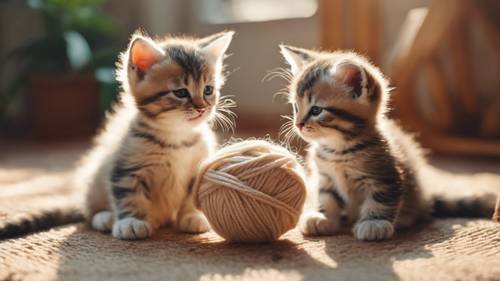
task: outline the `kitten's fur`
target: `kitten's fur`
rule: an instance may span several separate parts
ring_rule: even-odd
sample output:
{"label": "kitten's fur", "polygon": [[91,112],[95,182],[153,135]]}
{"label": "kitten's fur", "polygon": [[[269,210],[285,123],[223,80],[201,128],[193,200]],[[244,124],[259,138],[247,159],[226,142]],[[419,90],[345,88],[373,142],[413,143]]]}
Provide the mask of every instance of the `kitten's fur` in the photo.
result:
{"label": "kitten's fur", "polygon": [[[389,90],[387,82],[379,70],[359,55],[349,52],[318,52],[287,46],[281,46],[281,52],[291,67],[290,101],[293,105],[295,129],[302,138],[310,144],[308,152],[308,161],[310,185],[309,211],[305,212],[300,223],[301,231],[307,235],[331,235],[339,230],[342,214],[346,216],[349,222],[355,222],[353,230],[355,238],[362,240],[378,240],[390,238],[393,234],[395,227],[409,227],[420,219],[430,216],[432,208],[429,200],[424,200],[417,175],[419,165],[426,165],[421,150],[410,135],[404,133],[393,121],[386,118],[385,113]],[[441,200],[435,207],[445,212],[448,210]],[[468,204],[459,204],[462,208]],[[481,206],[474,203],[476,208]]]}
{"label": "kitten's fur", "polygon": [[233,32],[225,32],[201,39],[175,38],[153,40],[139,33],[134,34],[127,50],[121,56],[117,78],[121,83],[123,92],[113,114],[109,116],[104,131],[97,137],[95,146],[84,160],[77,174],[77,185],[88,190],[84,213],[93,228],[102,231],[111,231],[113,236],[120,239],[139,239],[151,236],[155,229],[165,224],[172,224],[180,231],[192,233],[206,232],[209,226],[204,216],[194,208],[190,187],[197,171],[199,162],[214,151],[216,140],[210,125],[220,99],[219,91],[223,83],[223,57],[231,41]]}

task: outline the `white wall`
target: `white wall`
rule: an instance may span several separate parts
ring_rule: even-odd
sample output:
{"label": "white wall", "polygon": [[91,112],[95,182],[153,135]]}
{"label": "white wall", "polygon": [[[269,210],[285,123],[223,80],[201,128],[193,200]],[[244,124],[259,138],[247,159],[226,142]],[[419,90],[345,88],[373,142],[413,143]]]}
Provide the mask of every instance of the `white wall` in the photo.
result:
{"label": "white wall", "polygon": [[[289,112],[287,108],[279,98],[273,103],[273,94],[284,86],[284,81],[277,79],[270,81],[261,81],[267,72],[277,67],[286,67],[278,51],[278,44],[285,43],[305,47],[319,47],[319,20],[317,15],[310,18],[283,20],[264,22],[228,24],[210,24],[199,22],[196,18],[195,7],[192,0],[110,0],[106,5],[106,9],[115,19],[120,26],[124,33],[120,43],[125,46],[129,33],[140,27],[144,28],[152,35],[156,35],[188,33],[197,36],[203,36],[230,28],[237,32],[229,51],[233,55],[227,59],[227,69],[232,73],[228,78],[224,93],[234,95],[242,112],[279,113]],[[36,18],[32,12],[16,8],[11,4],[0,4],[0,24],[0,51],[4,51],[20,44],[35,36],[39,31]],[[428,0],[407,0],[403,1],[387,0],[382,0],[383,40],[383,59],[387,56],[398,35],[399,29],[409,9],[427,4]]]}
{"label": "white wall", "polygon": [[[286,67],[279,53],[278,44],[283,43],[291,44],[303,47],[317,47],[319,43],[319,32],[317,15],[311,18],[283,20],[264,22],[251,22],[228,24],[212,24],[201,22],[196,18],[196,6],[192,1],[158,0],[148,0],[150,17],[148,22],[151,33],[159,34],[184,32],[194,36],[204,36],[225,30],[235,30],[236,34],[228,52],[231,56],[226,60],[227,70],[231,73],[228,77],[226,84],[223,90],[223,94],[232,95],[239,105],[238,111],[246,113],[258,112],[264,114],[280,112],[281,113],[288,113],[288,108],[281,99],[276,99],[273,104],[273,95],[284,86],[284,81],[277,79],[269,81],[262,81],[267,72],[278,67]],[[166,11],[163,15],[161,11]]]}
{"label": "white wall", "polygon": [[268,81],[262,81],[268,72],[278,67],[286,67],[286,66],[279,52],[278,44],[283,43],[309,48],[316,47],[320,44],[317,23],[317,17],[307,19],[296,19],[254,23],[242,23],[226,25],[212,25],[193,23],[191,32],[198,35],[205,35],[227,29],[231,29],[237,32],[229,51],[232,55],[227,60],[227,69],[232,73],[228,78],[224,91],[225,94],[235,95],[235,99],[239,105],[239,111],[243,112],[276,113],[288,113],[288,107],[284,104],[283,100],[278,98],[273,103],[273,97],[276,92],[285,86],[285,81],[278,78]]}

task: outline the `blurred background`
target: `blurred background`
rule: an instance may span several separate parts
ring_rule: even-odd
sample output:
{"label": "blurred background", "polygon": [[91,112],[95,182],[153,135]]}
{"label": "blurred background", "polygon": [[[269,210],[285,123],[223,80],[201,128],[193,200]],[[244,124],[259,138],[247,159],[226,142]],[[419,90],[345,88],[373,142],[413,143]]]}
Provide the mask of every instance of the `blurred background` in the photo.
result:
{"label": "blurred background", "polygon": [[[236,136],[269,136],[277,140],[280,125],[286,121],[280,116],[290,114],[290,106],[274,94],[287,85],[281,79],[265,79],[267,72],[286,66],[278,52],[279,43],[326,50],[352,49],[364,54],[384,71],[394,88],[391,114],[409,130],[416,133],[418,140],[434,154],[488,161],[477,170],[500,171],[500,1],[492,0],[224,0],[0,0],[0,163],[5,167],[47,162],[50,157],[59,157],[56,167],[67,167],[89,144],[118,91],[113,72],[117,54],[126,47],[130,34],[140,27],[153,36],[187,34],[202,37],[228,28],[237,32],[228,52],[232,54],[226,61],[229,76],[222,94],[233,95],[237,105]],[[445,160],[453,166],[454,160]]]}

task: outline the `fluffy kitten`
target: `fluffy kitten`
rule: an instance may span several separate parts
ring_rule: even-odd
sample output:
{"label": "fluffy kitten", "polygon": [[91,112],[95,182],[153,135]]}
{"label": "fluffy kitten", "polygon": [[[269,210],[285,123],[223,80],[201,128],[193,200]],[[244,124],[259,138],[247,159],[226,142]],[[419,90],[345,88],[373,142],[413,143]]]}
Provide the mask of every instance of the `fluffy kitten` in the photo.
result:
{"label": "fluffy kitten", "polygon": [[[395,227],[409,227],[418,220],[429,216],[432,209],[445,213],[454,207],[441,200],[436,200],[434,206],[430,205],[431,200],[424,200],[416,173],[418,165],[426,165],[419,146],[392,121],[386,118],[385,113],[389,89],[386,81],[380,71],[359,55],[348,52],[316,52],[288,46],[281,46],[281,52],[290,65],[292,74],[289,97],[294,109],[293,119],[296,130],[301,137],[310,144],[308,152],[308,162],[311,183],[310,198],[312,204],[319,203],[303,215],[300,225],[301,231],[307,235],[330,235],[339,230],[342,215],[346,216],[349,222],[355,222],[353,230],[355,237],[360,240],[378,240],[390,238],[393,234]],[[458,208],[471,208],[467,211],[480,213],[483,206],[477,202],[461,203]]]}
{"label": "fluffy kitten", "polygon": [[216,140],[210,125],[221,99],[219,91],[223,83],[223,62],[224,54],[232,40],[233,32],[225,32],[201,39],[173,38],[154,40],[138,33],[133,35],[127,51],[121,54],[117,78],[121,83],[123,90],[113,115],[109,116],[103,132],[97,137],[95,146],[83,162],[77,174],[77,185],[88,190],[84,213],[93,228],[100,231],[110,231],[114,237],[121,239],[139,239],[151,236],[155,229],[165,224],[172,224],[180,231],[191,233],[206,232],[209,226],[204,216],[194,208],[190,187],[197,171],[199,162],[214,151]]}

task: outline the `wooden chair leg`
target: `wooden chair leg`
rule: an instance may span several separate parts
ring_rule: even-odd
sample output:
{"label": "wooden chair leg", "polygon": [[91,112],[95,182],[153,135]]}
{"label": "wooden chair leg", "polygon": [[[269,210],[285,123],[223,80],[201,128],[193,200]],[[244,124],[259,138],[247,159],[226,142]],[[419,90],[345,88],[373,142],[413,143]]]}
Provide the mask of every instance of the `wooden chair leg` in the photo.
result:
{"label": "wooden chair leg", "polygon": [[429,119],[432,120],[429,124],[440,130],[445,131],[450,130],[454,124],[454,113],[451,99],[448,94],[448,90],[446,86],[444,74],[436,60],[433,58],[423,65],[423,70],[428,84],[431,101],[433,106],[432,113]]}
{"label": "wooden chair leg", "polygon": [[319,2],[320,6],[319,11],[320,11],[321,31],[321,45],[331,50],[334,50],[347,47],[345,44],[345,23],[344,19],[345,9],[345,5],[343,0],[323,0]]}
{"label": "wooden chair leg", "polygon": [[497,200],[494,214],[492,219],[496,222],[500,222],[500,195],[499,193]]}

